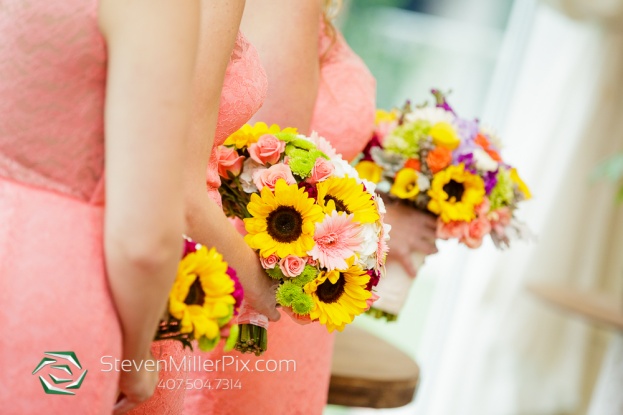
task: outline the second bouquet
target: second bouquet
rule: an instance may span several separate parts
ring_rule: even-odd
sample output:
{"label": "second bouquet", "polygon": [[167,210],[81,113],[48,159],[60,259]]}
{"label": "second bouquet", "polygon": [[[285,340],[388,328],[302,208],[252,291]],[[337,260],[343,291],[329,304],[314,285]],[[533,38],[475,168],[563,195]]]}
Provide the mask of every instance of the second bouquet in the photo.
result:
{"label": "second bouquet", "polygon": [[[296,319],[302,322],[320,322],[330,331],[341,330],[369,308],[374,298],[372,288],[378,284],[386,258],[389,227],[383,224],[384,207],[382,200],[375,192],[375,185],[360,178],[356,170],[340,157],[327,141],[315,134],[308,137],[298,134],[295,129],[281,129],[275,125],[269,127],[263,123],[246,125],[227,139],[218,149],[219,173],[222,179],[220,190],[226,215],[243,219],[246,232],[245,240],[259,255],[261,263],[268,275],[275,280],[277,302]],[[239,351],[260,354],[267,349],[266,321],[243,307],[240,318],[240,334],[236,347]]]}

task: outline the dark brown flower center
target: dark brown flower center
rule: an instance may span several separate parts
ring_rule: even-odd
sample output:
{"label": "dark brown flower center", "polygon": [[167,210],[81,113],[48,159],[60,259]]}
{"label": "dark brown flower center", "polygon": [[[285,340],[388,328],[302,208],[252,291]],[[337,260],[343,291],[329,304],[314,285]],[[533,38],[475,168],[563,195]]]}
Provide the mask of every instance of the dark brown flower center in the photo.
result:
{"label": "dark brown flower center", "polygon": [[280,206],[270,213],[267,219],[267,232],[276,241],[284,243],[289,243],[297,240],[302,235],[302,229],[303,219],[301,215],[297,210],[290,206]]}
{"label": "dark brown flower center", "polygon": [[465,190],[463,183],[458,182],[454,180],[450,180],[450,182],[444,185],[443,189],[448,195],[448,200],[452,202],[457,202],[461,201]]}
{"label": "dark brown flower center", "polygon": [[325,303],[333,303],[339,300],[344,292],[345,282],[344,276],[341,273],[340,276],[334,285],[328,278],[321,284],[317,288],[316,294],[320,300]]}
{"label": "dark brown flower center", "polygon": [[204,292],[200,282],[199,277],[197,277],[189,289],[189,292],[184,302],[187,305],[203,305],[205,298],[205,292]]}
{"label": "dark brown flower center", "polygon": [[330,195],[326,195],[324,199],[326,204],[329,200],[333,200],[335,204],[336,210],[339,212],[345,212],[346,214],[350,214],[353,212],[350,212],[343,201],[338,198],[335,197]]}

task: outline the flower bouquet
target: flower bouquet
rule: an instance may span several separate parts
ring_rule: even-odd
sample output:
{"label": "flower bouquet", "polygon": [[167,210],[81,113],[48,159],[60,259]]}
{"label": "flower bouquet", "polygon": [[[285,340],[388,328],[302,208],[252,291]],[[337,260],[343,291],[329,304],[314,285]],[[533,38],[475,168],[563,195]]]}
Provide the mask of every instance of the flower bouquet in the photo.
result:
{"label": "flower bouquet", "polygon": [[[262,265],[268,275],[275,280],[277,302],[294,318],[303,322],[319,321],[330,331],[341,330],[357,316],[367,310],[373,299],[372,288],[379,282],[387,251],[388,227],[383,224],[384,205],[382,199],[374,193],[374,184],[360,179],[355,169],[342,159],[326,140],[314,133],[309,137],[298,134],[295,129],[281,129],[277,126],[258,123],[253,126],[247,125],[231,136],[218,148],[219,172],[222,178],[221,192],[225,213],[243,219],[246,232],[245,240],[251,248],[257,251]],[[267,349],[267,320],[246,309],[239,318],[240,334],[236,347],[238,351],[260,354]]]}
{"label": "flower bouquet", "polygon": [[[500,142],[494,134],[481,126],[479,121],[460,118],[447,102],[443,94],[433,89],[436,105],[424,105],[412,109],[409,103],[401,110],[377,111],[376,131],[355,166],[360,176],[377,184],[377,190],[386,195],[390,201],[404,203],[438,218],[437,236],[441,239],[456,239],[470,248],[478,248],[488,235],[498,248],[509,246],[511,237],[523,235],[527,230],[514,216],[518,203],[531,197],[529,190],[514,168],[505,162],[500,155]],[[377,288],[379,299],[369,313],[377,317],[395,320],[406,299],[412,280],[400,270],[388,271],[387,275]],[[424,262],[424,255],[416,254],[412,259],[417,266]]]}
{"label": "flower bouquet", "polygon": [[226,339],[225,350],[232,350],[238,335],[238,327],[234,322],[234,318],[238,313],[243,297],[243,290],[234,269],[228,266],[221,255],[213,248],[209,249],[185,237],[183,257],[179,264],[176,279],[169,295],[168,309],[160,324],[154,340],[178,340],[186,347],[192,348],[192,341],[197,340],[199,348],[204,351],[213,350],[222,338]]}

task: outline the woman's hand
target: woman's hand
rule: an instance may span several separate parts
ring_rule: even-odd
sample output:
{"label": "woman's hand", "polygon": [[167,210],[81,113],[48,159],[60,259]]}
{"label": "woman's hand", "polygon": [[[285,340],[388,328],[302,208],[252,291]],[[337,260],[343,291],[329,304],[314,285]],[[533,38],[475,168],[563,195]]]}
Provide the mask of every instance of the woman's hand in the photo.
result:
{"label": "woman's hand", "polygon": [[269,277],[263,269],[256,257],[256,267],[255,272],[247,274],[250,278],[245,278],[245,274],[238,273],[244,289],[245,300],[247,301],[249,306],[259,313],[263,314],[271,321],[276,321],[280,319],[281,315],[277,309],[276,294],[277,282]]}
{"label": "woman's hand", "polygon": [[438,251],[435,243],[437,223],[435,218],[429,215],[399,203],[386,203],[387,213],[385,217],[385,222],[392,225],[388,260],[394,260],[399,262],[407,274],[412,277],[416,276],[417,270],[411,260],[411,253],[418,252],[428,255],[436,253]]}
{"label": "woman's hand", "polygon": [[[137,365],[132,365],[129,371],[121,371],[119,382],[119,398],[117,403],[114,408],[113,415],[121,415],[126,413],[150,398],[154,392],[157,385],[159,374],[156,360],[149,354],[143,361],[136,361]],[[141,363],[140,370],[134,369]],[[145,364],[150,361],[154,363],[147,364],[148,371]]]}

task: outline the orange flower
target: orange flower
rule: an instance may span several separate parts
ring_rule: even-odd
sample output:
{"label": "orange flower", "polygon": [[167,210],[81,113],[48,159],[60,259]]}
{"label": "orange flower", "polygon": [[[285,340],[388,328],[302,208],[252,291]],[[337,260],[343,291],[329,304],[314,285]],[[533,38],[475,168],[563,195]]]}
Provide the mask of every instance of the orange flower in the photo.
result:
{"label": "orange flower", "polygon": [[496,162],[501,162],[502,159],[499,153],[495,150],[490,147],[490,142],[486,136],[481,133],[478,133],[475,139],[475,143],[483,148],[488,155]]}
{"label": "orange flower", "polygon": [[433,150],[428,153],[426,158],[426,162],[432,173],[436,173],[444,169],[451,164],[452,158],[451,150],[445,147],[438,146]]}
{"label": "orange flower", "polygon": [[411,158],[407,160],[404,166],[404,168],[410,168],[415,170],[419,172],[421,172],[421,163],[419,159]]}

